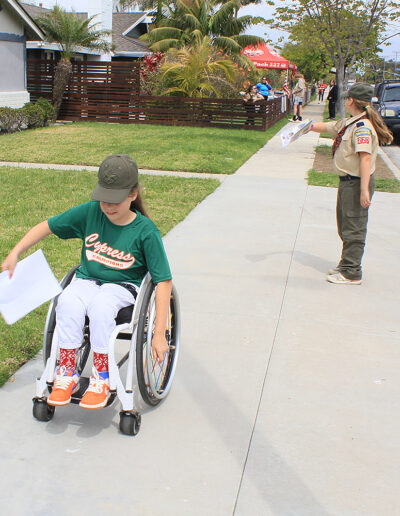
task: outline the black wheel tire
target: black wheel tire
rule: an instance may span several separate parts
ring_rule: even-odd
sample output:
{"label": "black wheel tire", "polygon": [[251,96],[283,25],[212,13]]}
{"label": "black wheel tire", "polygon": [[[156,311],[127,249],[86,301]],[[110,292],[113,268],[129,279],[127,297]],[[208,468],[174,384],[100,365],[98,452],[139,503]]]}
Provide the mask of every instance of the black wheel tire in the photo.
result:
{"label": "black wheel tire", "polygon": [[47,404],[46,400],[42,399],[33,399],[33,415],[37,420],[46,422],[50,421],[53,417],[55,412],[55,407]]}
{"label": "black wheel tire", "polygon": [[127,435],[133,436],[137,435],[140,429],[141,425],[141,418],[140,414],[122,413],[120,415],[120,421],[119,428],[121,433]]}

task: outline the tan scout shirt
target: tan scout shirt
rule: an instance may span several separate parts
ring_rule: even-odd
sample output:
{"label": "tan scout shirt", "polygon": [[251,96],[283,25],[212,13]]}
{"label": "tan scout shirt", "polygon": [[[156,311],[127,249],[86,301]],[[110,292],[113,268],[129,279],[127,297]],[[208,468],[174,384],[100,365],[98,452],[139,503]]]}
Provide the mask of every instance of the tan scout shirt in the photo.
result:
{"label": "tan scout shirt", "polygon": [[331,122],[327,123],[327,131],[332,138],[336,138],[337,134],[344,126],[348,126],[343,136],[340,144],[334,155],[334,170],[343,176],[347,174],[360,177],[360,159],[359,152],[366,152],[371,154],[371,174],[374,173],[376,160],[379,144],[378,138],[372,123],[367,119],[358,120],[364,115],[361,115],[336,122]]}

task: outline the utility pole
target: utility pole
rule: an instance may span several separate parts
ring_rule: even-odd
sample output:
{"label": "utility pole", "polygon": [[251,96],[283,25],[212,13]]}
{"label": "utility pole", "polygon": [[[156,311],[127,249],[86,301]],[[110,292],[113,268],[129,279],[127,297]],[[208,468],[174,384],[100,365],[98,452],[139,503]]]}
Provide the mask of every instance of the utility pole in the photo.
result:
{"label": "utility pole", "polygon": [[394,51],[395,57],[395,61],[394,68],[395,76],[397,73],[397,56],[400,52],[398,51]]}

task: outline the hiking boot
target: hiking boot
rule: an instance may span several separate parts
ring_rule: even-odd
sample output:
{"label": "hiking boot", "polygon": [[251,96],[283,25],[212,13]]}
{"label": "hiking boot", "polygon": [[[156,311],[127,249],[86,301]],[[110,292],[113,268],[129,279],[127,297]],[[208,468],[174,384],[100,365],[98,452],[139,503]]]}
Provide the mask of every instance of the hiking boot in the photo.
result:
{"label": "hiking boot", "polygon": [[326,278],[327,281],[331,283],[340,284],[348,284],[359,285],[363,282],[362,281],[361,279],[356,280],[352,280],[344,277],[339,271],[338,273],[329,275]]}
{"label": "hiking boot", "polygon": [[302,121],[302,117],[300,115],[298,118],[299,121]]}
{"label": "hiking boot", "polygon": [[79,374],[72,370],[63,366],[58,368],[52,391],[49,396],[47,400],[47,404],[54,406],[61,406],[66,405],[70,403],[72,394],[79,390]]}
{"label": "hiking boot", "polygon": [[108,373],[107,373],[107,378],[103,378],[99,375],[105,376],[103,372],[99,374],[95,367],[93,367],[89,385],[79,404],[80,407],[87,409],[96,409],[103,408],[107,404],[108,398],[109,388],[109,384]]}
{"label": "hiking boot", "polygon": [[298,118],[295,114],[292,119],[293,121],[297,121],[298,119]]}

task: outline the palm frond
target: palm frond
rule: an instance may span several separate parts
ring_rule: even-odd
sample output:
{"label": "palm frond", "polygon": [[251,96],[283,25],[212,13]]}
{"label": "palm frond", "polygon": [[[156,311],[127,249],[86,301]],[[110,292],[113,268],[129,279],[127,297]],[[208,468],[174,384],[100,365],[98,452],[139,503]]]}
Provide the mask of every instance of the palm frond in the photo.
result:
{"label": "palm frond", "polygon": [[111,44],[104,38],[112,33],[107,30],[98,29],[99,24],[92,24],[94,16],[84,20],[78,17],[76,11],[68,12],[56,5],[50,12],[36,18],[35,20],[45,33],[47,41],[57,43],[60,47],[63,56],[69,59],[73,52],[75,47],[81,46],[90,49],[100,49],[106,51],[111,51]]}

